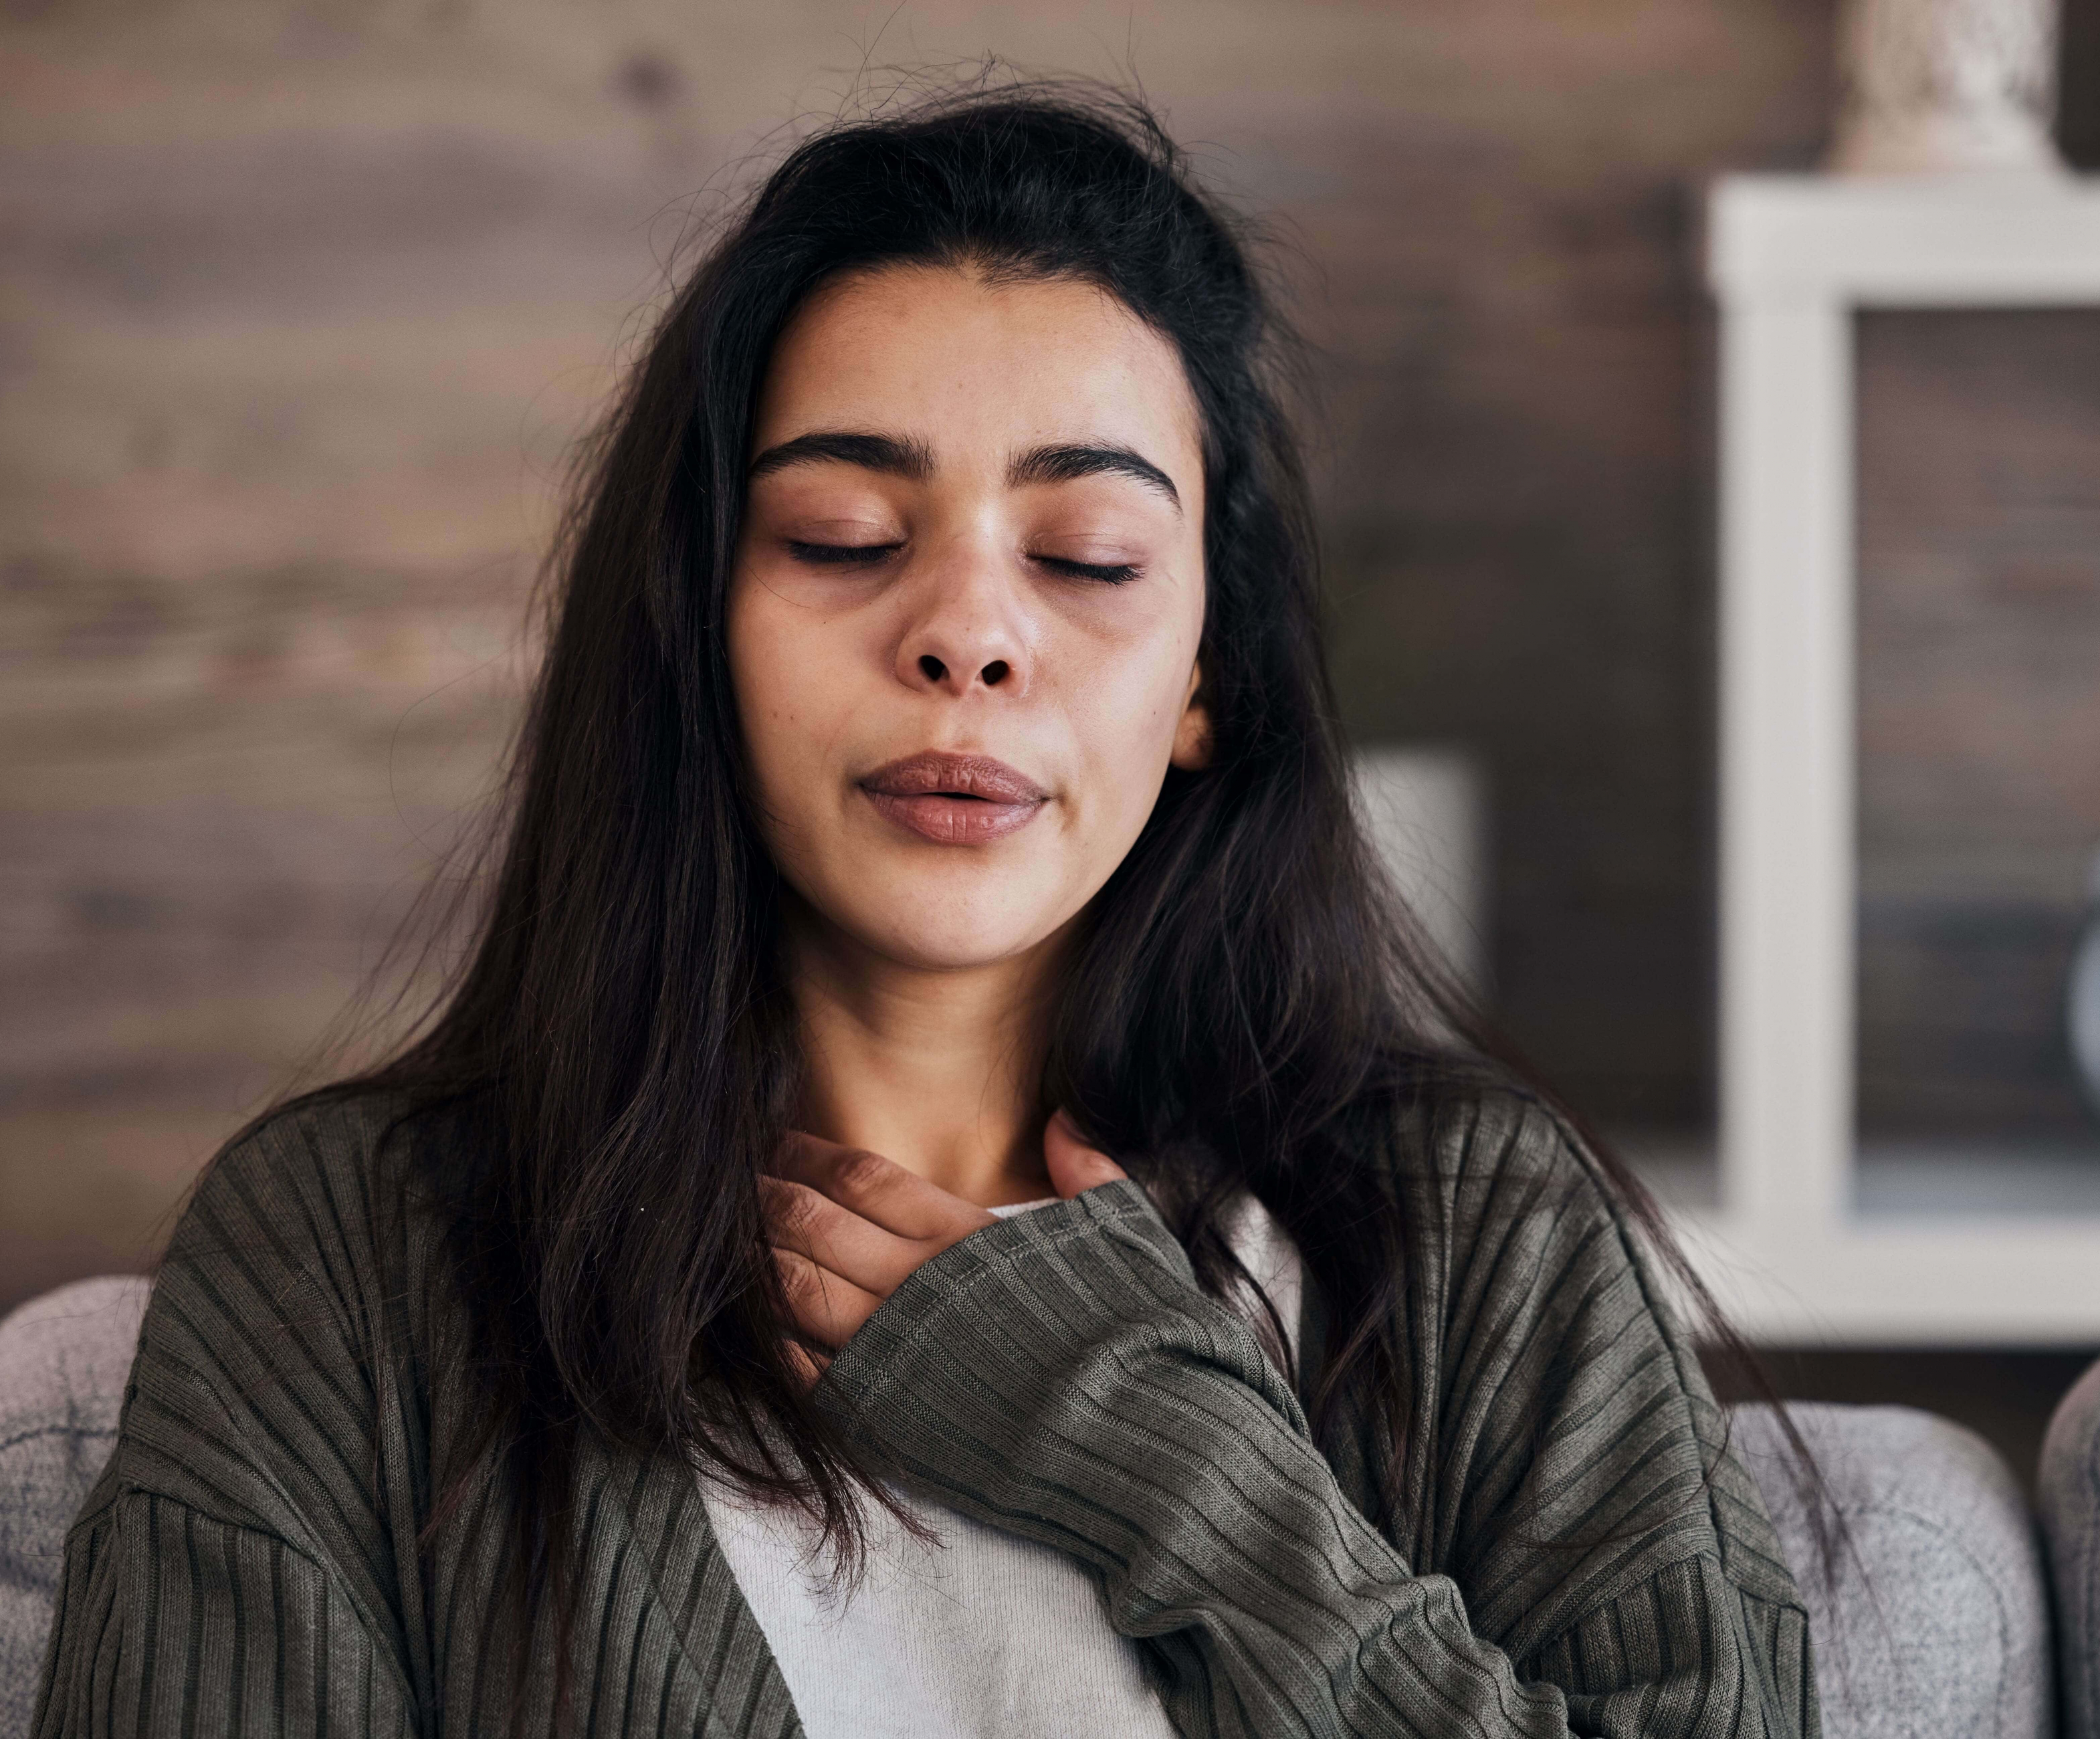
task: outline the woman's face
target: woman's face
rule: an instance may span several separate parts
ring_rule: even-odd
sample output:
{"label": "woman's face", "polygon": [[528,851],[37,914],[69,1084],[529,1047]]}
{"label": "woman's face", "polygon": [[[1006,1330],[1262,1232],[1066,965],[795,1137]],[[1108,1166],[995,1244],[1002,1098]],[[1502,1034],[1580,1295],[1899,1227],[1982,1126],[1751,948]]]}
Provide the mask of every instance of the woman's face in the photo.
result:
{"label": "woman's face", "polygon": [[1057,933],[1099,889],[1140,833],[1171,762],[1195,767],[1207,754],[1207,722],[1195,700],[1204,598],[1202,480],[1197,409],[1173,348],[1103,291],[1065,280],[993,285],[960,269],[895,267],[840,280],[811,298],[777,343],[758,405],[746,514],[729,598],[729,655],[767,842],[783,873],[819,919],[882,957],[907,966],[954,969],[1021,956]]}

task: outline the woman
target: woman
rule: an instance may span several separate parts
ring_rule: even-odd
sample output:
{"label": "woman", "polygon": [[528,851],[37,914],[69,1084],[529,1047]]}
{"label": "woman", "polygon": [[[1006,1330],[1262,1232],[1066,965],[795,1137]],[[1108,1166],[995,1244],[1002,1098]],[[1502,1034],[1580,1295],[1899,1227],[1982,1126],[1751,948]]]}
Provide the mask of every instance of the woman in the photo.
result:
{"label": "woman", "polygon": [[1281,334],[1238,241],[1142,111],[1023,91],[964,96],[824,135],[793,152],[675,298],[595,452],[567,546],[558,620],[521,748],[513,820],[475,953],[428,1032],[386,1068],[270,1116],[216,1160],[175,1234],[147,1321],[117,1451],[73,1529],[38,1732],[456,1732],[1812,1735],[1817,1721],[1803,1609],[1684,1337],[1659,1299],[1639,1192],[1485,1049],[1377,877],[1354,823],[1317,642],[1312,541],[1298,459],[1274,391]]}

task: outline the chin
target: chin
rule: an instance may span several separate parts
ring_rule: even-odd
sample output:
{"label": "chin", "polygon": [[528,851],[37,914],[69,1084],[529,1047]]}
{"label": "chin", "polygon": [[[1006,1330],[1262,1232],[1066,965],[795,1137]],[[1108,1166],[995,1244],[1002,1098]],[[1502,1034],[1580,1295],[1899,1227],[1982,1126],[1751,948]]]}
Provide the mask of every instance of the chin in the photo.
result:
{"label": "chin", "polygon": [[910,914],[854,914],[846,926],[869,950],[900,965],[920,970],[956,971],[990,965],[1026,952],[1057,929],[1057,924],[955,920],[924,911]]}
{"label": "chin", "polygon": [[970,865],[976,873],[957,874],[964,865],[945,866],[946,873],[929,874],[918,866],[884,876],[880,865],[862,863],[856,877],[839,876],[811,903],[832,925],[875,954],[905,967],[932,970],[960,970],[990,964],[1025,953],[1057,931],[1081,905],[1065,888],[1030,885],[1037,878],[1013,873],[1013,866]]}

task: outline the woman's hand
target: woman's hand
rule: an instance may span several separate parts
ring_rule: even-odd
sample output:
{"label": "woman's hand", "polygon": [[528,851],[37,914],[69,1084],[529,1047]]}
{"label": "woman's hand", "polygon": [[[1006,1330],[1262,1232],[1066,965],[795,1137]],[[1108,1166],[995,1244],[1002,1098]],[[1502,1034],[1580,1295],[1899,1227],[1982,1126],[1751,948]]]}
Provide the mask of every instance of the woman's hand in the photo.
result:
{"label": "woman's hand", "polygon": [[801,1340],[799,1360],[811,1379],[902,1282],[925,1261],[973,1232],[994,1222],[995,1216],[876,1153],[840,1145],[796,1131],[783,1144],[776,1176],[761,1179],[774,1256]]}
{"label": "woman's hand", "polygon": [[[791,1134],[779,1155],[779,1176],[761,1178],[770,1242],[801,1341],[792,1351],[808,1380],[814,1382],[826,1362],[918,1266],[995,1219],[990,1212],[940,1188],[882,1156],[797,1132]],[[1056,1194],[1065,1198],[1127,1175],[1110,1158],[1085,1145],[1061,1110],[1046,1128],[1043,1150]]]}

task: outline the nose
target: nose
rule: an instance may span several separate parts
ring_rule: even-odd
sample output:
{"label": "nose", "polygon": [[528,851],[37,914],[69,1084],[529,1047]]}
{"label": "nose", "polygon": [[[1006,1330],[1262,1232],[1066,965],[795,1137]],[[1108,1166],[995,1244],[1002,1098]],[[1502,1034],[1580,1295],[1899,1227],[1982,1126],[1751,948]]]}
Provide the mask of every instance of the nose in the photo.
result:
{"label": "nose", "polygon": [[915,691],[961,696],[979,687],[1016,698],[1026,692],[1032,671],[1026,626],[1010,587],[1002,582],[992,563],[978,558],[943,564],[945,571],[924,574],[895,653],[898,678]]}

